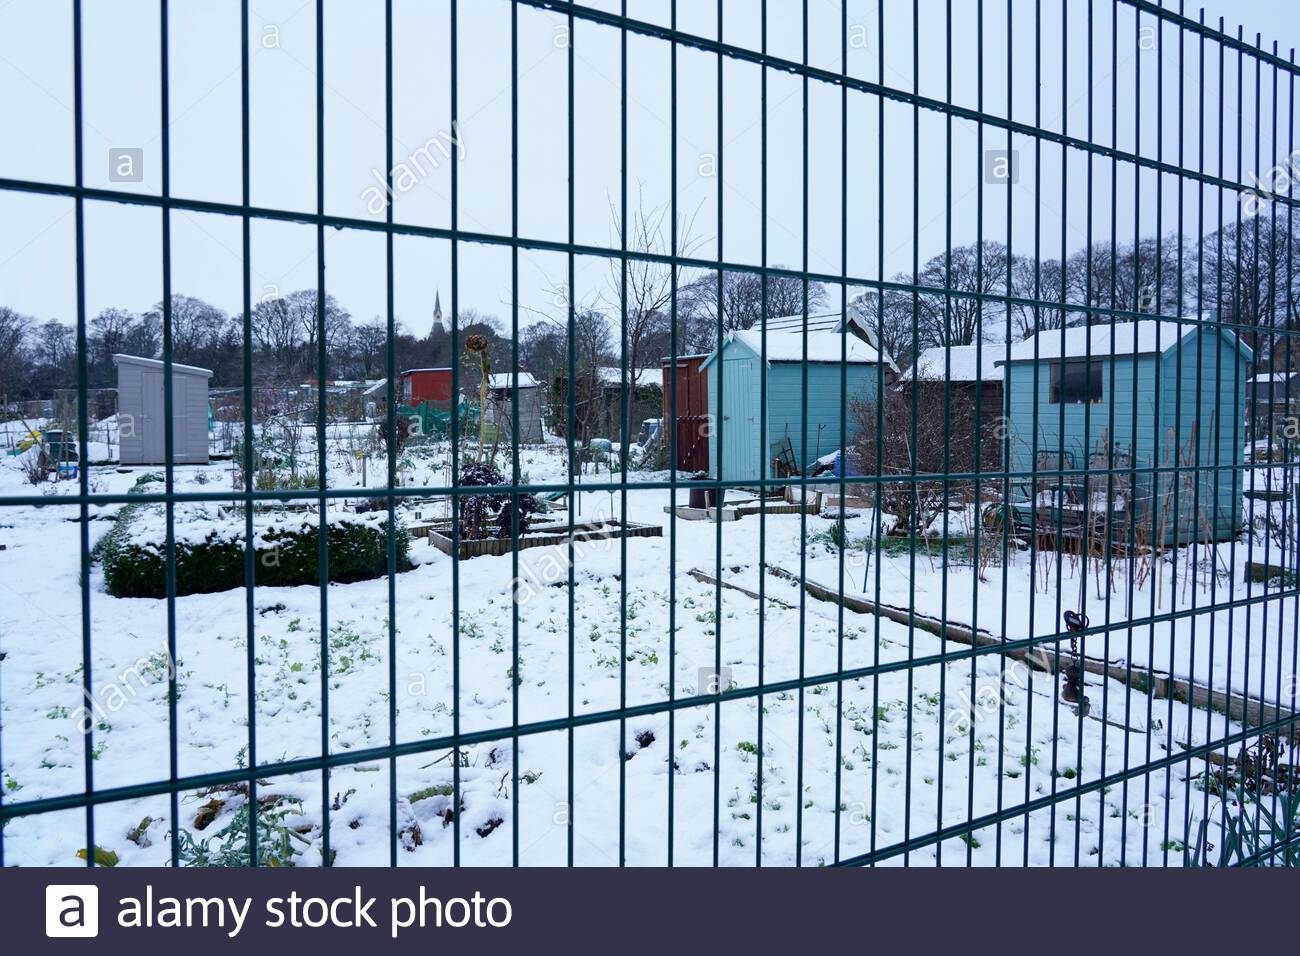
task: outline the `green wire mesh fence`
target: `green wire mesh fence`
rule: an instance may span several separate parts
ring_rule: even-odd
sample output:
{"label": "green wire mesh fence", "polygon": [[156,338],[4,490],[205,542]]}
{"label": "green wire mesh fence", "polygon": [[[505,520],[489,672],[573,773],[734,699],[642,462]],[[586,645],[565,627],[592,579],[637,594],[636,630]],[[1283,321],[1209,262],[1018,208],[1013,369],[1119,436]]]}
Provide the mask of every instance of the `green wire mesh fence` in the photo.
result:
{"label": "green wire mesh fence", "polygon": [[[376,57],[346,47],[356,10],[317,0],[302,68],[313,83],[311,202],[278,206],[257,183],[257,60],[273,25],[246,0],[223,10],[238,44],[239,200],[198,199],[172,185],[177,79],[195,28],[176,3],[157,4],[158,188],[102,186],[88,168],[89,6],[72,0],[68,36],[73,164],[70,181],[0,178],[0,192],[68,205],[75,248],[75,340],[57,415],[14,414],[5,439],[37,487],[4,486],[12,576],[0,667],[0,863],[228,865],[691,864],[732,865],[1197,865],[1290,863],[1295,852],[1296,466],[1295,56],[1145,0],[697,4],[510,0],[366,4]],[[104,253],[92,220],[107,206],[153,215],[160,247],[156,399],[118,387],[110,416],[87,266]],[[225,351],[197,352],[172,250],[178,224],[200,219],[230,233],[242,285]],[[343,214],[327,185],[349,95],[334,86],[359,75],[374,86],[383,156],[365,213]],[[291,234],[309,237],[314,287],[297,296],[264,295],[256,257]],[[350,257],[373,239],[362,273],[385,307],[368,327],[335,313]],[[422,344],[398,318],[409,286],[432,298],[444,274],[449,306]],[[427,89],[448,132],[413,150],[395,130]],[[474,118],[500,109],[496,188],[475,173]],[[412,170],[439,177],[444,220],[403,215]],[[509,316],[494,325],[464,291],[486,273]],[[294,372],[276,375],[275,321],[295,325]],[[494,56],[508,72],[498,96],[482,97],[477,62]],[[73,553],[75,574],[20,574]]]}

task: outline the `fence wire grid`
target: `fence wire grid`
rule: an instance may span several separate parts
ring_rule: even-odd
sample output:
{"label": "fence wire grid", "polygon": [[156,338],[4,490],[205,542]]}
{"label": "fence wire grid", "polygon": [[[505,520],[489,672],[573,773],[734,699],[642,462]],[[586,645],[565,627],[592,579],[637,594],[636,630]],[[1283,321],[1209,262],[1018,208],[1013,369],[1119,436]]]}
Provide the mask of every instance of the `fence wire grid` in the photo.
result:
{"label": "fence wire grid", "polygon": [[[431,3],[424,77],[403,70],[415,8],[398,0],[367,3],[383,59],[347,52],[348,12],[326,0],[303,5],[314,38],[311,202],[257,202],[254,63],[268,24],[248,0],[222,8],[238,36],[239,200],[200,199],[172,189],[179,4],[159,0],[139,29],[157,29],[158,189],[99,185],[87,118],[90,3],[70,5],[71,180],[0,177],[0,195],[67,205],[75,250],[75,358],[40,438],[12,448],[11,463],[45,456],[30,490],[11,482],[0,499],[10,578],[0,668],[0,864],[341,865],[1287,865],[1300,857],[1292,752],[1297,720],[1296,361],[1295,56],[1173,6],[1139,0],[697,4],[484,0]],[[161,459],[129,465],[123,384],[98,379],[88,263],[105,251],[89,219],[114,206],[153,216],[160,256]],[[174,230],[195,216],[236,234],[241,277],[229,362],[215,367],[202,463],[184,457],[190,395],[176,370],[216,361],[188,350],[173,266]],[[366,215],[332,211],[332,84],[342,64],[383,88],[381,202]],[[256,246],[306,230],[314,277],[295,381],[270,375]],[[420,82],[439,94],[445,222],[402,217],[408,150],[393,130]],[[383,294],[365,373],[341,375],[330,278],[349,268],[342,236],[383,243],[366,279]],[[489,53],[509,64],[496,190],[475,172],[466,76]],[[434,298],[443,393],[423,399],[399,303]],[[551,183],[534,178],[533,108],[555,106]],[[605,163],[608,240],[594,238],[581,176]],[[43,418],[39,400],[5,387],[5,419]],[[466,302],[465,272],[492,274],[499,300]],[[547,229],[522,207],[558,185]],[[509,228],[483,225],[483,193],[494,193]],[[155,630],[166,657],[140,665]],[[112,417],[91,406],[115,385]],[[56,610],[66,641],[39,614]]]}

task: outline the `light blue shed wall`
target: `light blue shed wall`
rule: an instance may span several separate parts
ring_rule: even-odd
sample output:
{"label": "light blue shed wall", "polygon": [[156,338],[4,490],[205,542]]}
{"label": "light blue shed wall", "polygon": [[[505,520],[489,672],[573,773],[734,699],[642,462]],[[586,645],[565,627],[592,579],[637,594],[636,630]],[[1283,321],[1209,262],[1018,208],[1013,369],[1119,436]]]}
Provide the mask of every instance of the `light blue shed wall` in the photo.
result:
{"label": "light blue shed wall", "polygon": [[[879,366],[856,363],[808,363],[806,448],[805,452],[803,368],[799,363],[774,363],[769,369],[767,397],[768,407],[768,446],[789,435],[794,455],[805,473],[816,459],[840,448],[842,444],[841,407],[850,441],[859,432],[855,424],[854,404],[859,401],[875,406]],[[770,452],[765,458],[770,471]]]}
{"label": "light blue shed wall", "polygon": [[1176,531],[1178,543],[1189,543],[1193,537],[1204,539],[1205,527],[1213,527],[1216,538],[1235,537],[1242,523],[1243,470],[1224,466],[1242,465],[1245,436],[1245,382],[1248,376],[1246,359],[1232,343],[1219,334],[1204,332],[1186,339],[1180,348],[1162,356],[1160,382],[1163,430],[1176,429],[1181,438],[1177,460],[1169,448],[1164,456],[1188,469],[1178,481],[1167,477],[1162,497],[1172,511],[1175,504],[1180,518]]}
{"label": "light blue shed wall", "polygon": [[1087,464],[1089,452],[1102,449],[1108,436],[1112,445],[1132,450],[1137,461],[1151,462],[1156,445],[1154,423],[1157,418],[1157,399],[1153,388],[1156,362],[1154,355],[1098,360],[1103,362],[1103,401],[1090,404],[1054,404],[1050,402],[1050,358],[1044,357],[1038,361],[1017,361],[1007,365],[1006,402],[1010,428],[1010,468],[1016,472],[1032,470],[1039,453],[1067,454],[1067,466],[1081,467]]}
{"label": "light blue shed wall", "polygon": [[[1049,400],[1051,356],[1043,356],[1037,361],[1015,361],[1006,365],[1006,403],[1010,440],[1009,468],[1015,473],[1033,470],[1039,452],[1068,452],[1067,467],[1087,467],[1090,453],[1105,453],[1107,442],[1121,450],[1130,450],[1138,470],[1135,497],[1145,498],[1147,506],[1138,518],[1153,536],[1162,525],[1159,514],[1162,504],[1172,510],[1176,485],[1179,522],[1164,522],[1165,543],[1188,542],[1192,534],[1203,535],[1202,519],[1213,519],[1215,538],[1234,537],[1241,523],[1241,474],[1231,467],[1213,468],[1194,476],[1190,465],[1241,465],[1246,360],[1232,342],[1213,330],[1191,335],[1162,356],[1093,356],[1103,363],[1103,401],[1092,404],[1051,404]],[[1171,473],[1157,476],[1150,469],[1176,465],[1188,468],[1177,483]],[[1021,482],[1020,497],[1028,497],[1031,490],[1027,482]]]}
{"label": "light blue shed wall", "polygon": [[[740,342],[726,344],[722,356],[723,376],[712,374],[719,362],[712,363],[709,378],[709,414],[714,425],[709,436],[710,463],[722,463],[724,481],[751,480],[771,476],[772,445],[788,435],[797,461],[805,468],[818,457],[841,447],[841,404],[850,440],[855,433],[853,405],[858,400],[875,403],[879,366],[865,364],[807,363],[807,445],[804,459],[804,364],[791,362],[772,362],[767,367],[764,395],[761,360]],[[762,411],[764,397],[767,409],[767,449],[761,447]],[[718,378],[722,378],[723,417],[718,418]],[[718,453],[720,430],[723,455]]]}

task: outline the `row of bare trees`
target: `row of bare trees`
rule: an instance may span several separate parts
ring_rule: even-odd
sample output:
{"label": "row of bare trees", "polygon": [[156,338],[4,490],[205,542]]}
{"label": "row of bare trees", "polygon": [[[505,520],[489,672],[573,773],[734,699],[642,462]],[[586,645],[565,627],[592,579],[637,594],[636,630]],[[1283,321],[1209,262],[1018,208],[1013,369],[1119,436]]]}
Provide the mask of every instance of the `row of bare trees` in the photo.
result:
{"label": "row of bare trees", "polygon": [[[981,335],[987,341],[1020,340],[1042,330],[1077,324],[1110,322],[1110,310],[1177,316],[1217,310],[1223,321],[1246,328],[1243,334],[1262,362],[1271,364],[1273,347],[1284,338],[1276,333],[1300,331],[1300,270],[1295,266],[1294,247],[1300,244],[1300,221],[1289,226],[1285,220],[1262,215],[1199,238],[1168,235],[1128,244],[1093,243],[1062,261],[1012,255],[1004,244],[992,241],[953,248],[926,261],[916,273],[895,274],[892,283],[945,291],[873,290],[856,298],[852,306],[876,330],[901,368],[909,365],[914,354],[929,347],[973,344]],[[1051,303],[1063,303],[1071,308],[1053,308]]]}
{"label": "row of bare trees", "polygon": [[[879,332],[886,348],[903,369],[924,348],[1024,338],[1038,330],[1107,319],[1107,309],[1156,312],[1168,316],[1216,308],[1226,321],[1255,330],[1246,334],[1262,362],[1269,363],[1278,332],[1300,331],[1300,274],[1293,261],[1300,226],[1262,215],[1197,240],[1167,236],[1113,247],[1105,241],[1077,251],[1065,261],[1018,256],[994,240],[954,248],[925,262],[918,272],[894,275],[894,284],[942,291],[899,289],[849,291],[849,308]],[[660,360],[672,350],[675,317],[678,355],[713,351],[719,334],[750,327],[762,317],[835,309],[824,286],[794,276],[682,268],[674,278],[668,259],[693,256],[699,248],[690,216],[672,224],[669,209],[637,205],[629,219],[625,246],[637,256],[609,258],[604,274],[580,296],[557,284],[543,299],[545,308],[526,308],[519,339],[520,367],[547,383],[568,372],[571,322],[575,363],[594,383],[599,367],[627,367],[633,392],[658,379]],[[255,378],[271,386],[314,379],[322,325],[331,380],[381,378],[387,366],[387,322],[379,317],[357,322],[344,306],[326,294],[322,324],[315,289],[259,300],[251,316]],[[52,318],[42,322],[0,305],[0,400],[36,399],[76,384],[77,340],[72,325]],[[170,310],[173,359],[214,369],[214,386],[243,382],[243,319],[191,296],[174,295]],[[92,387],[113,385],[112,353],[159,355],[162,345],[162,303],[140,314],[109,307],[90,319],[87,331],[89,382]],[[448,331],[437,322],[425,336],[414,335],[399,323],[394,340],[398,368],[448,366],[464,358],[452,355]],[[460,335],[484,334],[494,369],[509,368],[512,342],[500,320],[463,308],[458,318]],[[618,211],[611,209],[613,235],[623,244]],[[463,365],[467,384],[473,386],[476,364]]]}
{"label": "row of bare trees", "polygon": [[[77,380],[77,343],[75,326],[53,318],[42,322],[0,305],[0,396],[12,402],[48,398],[54,389],[75,387]],[[294,385],[317,378],[320,324],[315,290],[302,290],[262,301],[253,308],[251,323],[254,384],[267,386]],[[171,354],[174,361],[213,369],[215,387],[241,385],[243,376],[244,334],[242,319],[199,299],[177,294],[171,299]],[[162,354],[164,314],[161,302],[141,314],[118,308],[106,308],[87,322],[87,366],[89,387],[112,387],[116,381],[111,357],[118,352],[156,358]],[[330,380],[382,378],[387,365],[387,322],[379,317],[359,323],[328,293],[324,303],[325,346]],[[398,367],[449,365],[451,361],[449,335],[438,324],[424,337],[413,336],[399,322],[394,339]],[[466,334],[485,332],[501,354],[508,354],[498,322],[468,309],[461,316],[461,330]]]}

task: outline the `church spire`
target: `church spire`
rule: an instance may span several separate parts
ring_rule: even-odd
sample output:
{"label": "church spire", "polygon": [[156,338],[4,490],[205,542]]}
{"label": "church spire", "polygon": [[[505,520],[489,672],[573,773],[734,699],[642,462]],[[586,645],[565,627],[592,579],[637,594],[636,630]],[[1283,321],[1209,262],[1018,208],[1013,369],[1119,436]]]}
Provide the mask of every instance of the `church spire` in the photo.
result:
{"label": "church spire", "polygon": [[433,322],[435,327],[443,327],[443,315],[440,300],[440,293],[437,289],[435,292],[435,301],[433,311]]}

